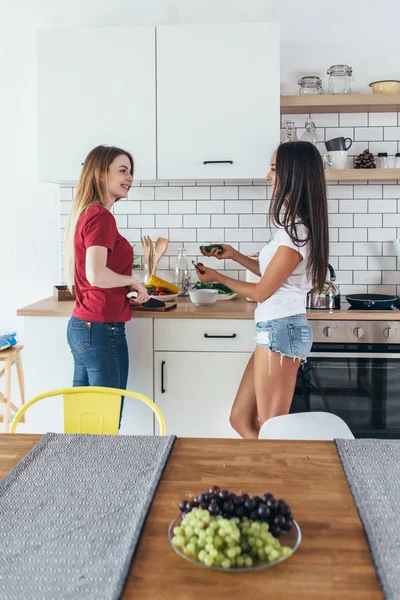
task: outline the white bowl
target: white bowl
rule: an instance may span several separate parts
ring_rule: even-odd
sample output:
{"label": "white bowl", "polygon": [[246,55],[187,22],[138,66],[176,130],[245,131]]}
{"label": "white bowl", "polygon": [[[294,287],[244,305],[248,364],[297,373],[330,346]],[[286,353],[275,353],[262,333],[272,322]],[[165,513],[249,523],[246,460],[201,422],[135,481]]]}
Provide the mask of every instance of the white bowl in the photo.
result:
{"label": "white bowl", "polygon": [[197,290],[190,290],[189,295],[191,302],[197,305],[210,305],[215,303],[218,297],[218,290],[204,289]]}

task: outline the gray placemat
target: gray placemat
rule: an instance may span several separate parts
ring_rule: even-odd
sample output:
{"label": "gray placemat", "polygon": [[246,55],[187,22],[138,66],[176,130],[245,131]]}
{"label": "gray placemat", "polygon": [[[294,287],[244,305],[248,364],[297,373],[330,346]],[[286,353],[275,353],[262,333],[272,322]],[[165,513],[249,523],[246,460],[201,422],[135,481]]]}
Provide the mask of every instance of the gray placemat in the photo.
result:
{"label": "gray placemat", "polygon": [[400,596],[400,440],[359,439],[349,440],[335,440],[338,452],[351,490],[362,521],[385,598],[389,600],[399,600]]}
{"label": "gray placemat", "polygon": [[90,435],[71,435],[48,433],[6,477],[0,484],[0,599],[5,600],[65,600],[107,600],[119,598],[152,500],[175,440],[175,436],[162,437]]}

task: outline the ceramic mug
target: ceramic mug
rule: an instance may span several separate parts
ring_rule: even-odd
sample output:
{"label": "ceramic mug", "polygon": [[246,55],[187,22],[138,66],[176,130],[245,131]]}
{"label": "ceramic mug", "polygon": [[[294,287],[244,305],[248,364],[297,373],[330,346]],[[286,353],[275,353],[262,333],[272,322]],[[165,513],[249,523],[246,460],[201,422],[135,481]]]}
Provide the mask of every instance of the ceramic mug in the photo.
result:
{"label": "ceramic mug", "polygon": [[348,151],[351,146],[353,142],[352,142],[351,138],[337,137],[339,138],[334,138],[325,142],[325,146],[327,151],[329,152],[334,151],[339,151],[343,150]]}
{"label": "ceramic mug", "polygon": [[331,169],[345,169],[347,161],[347,150],[340,150],[338,151],[331,151],[325,154],[324,159]]}

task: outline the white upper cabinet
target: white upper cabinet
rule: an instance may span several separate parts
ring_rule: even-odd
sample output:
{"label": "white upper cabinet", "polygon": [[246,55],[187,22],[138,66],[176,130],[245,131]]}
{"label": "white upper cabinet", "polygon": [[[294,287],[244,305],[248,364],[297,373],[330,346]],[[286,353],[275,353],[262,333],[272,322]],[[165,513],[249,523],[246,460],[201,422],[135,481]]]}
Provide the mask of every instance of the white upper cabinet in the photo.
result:
{"label": "white upper cabinet", "polygon": [[155,62],[155,27],[128,28],[100,28],[61,30],[45,30],[38,33],[37,44],[38,74],[38,97],[39,179],[46,181],[76,181],[79,176],[82,162],[93,147],[100,144],[115,145],[131,152],[135,160],[135,179],[156,179]]}
{"label": "white upper cabinet", "polygon": [[275,23],[258,23],[254,24],[228,24],[173,26],[162,26],[157,28],[157,120],[158,142],[158,179],[200,179],[263,178],[268,171],[271,155],[279,143],[280,111],[279,25]]}

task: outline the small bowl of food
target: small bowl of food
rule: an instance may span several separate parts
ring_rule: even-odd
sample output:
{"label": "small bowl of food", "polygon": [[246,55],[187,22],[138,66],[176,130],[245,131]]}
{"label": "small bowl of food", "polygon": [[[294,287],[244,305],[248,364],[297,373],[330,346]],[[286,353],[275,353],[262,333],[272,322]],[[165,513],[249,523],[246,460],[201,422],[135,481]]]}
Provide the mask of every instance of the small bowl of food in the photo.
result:
{"label": "small bowl of food", "polygon": [[198,306],[201,305],[210,305],[215,303],[218,297],[218,290],[208,289],[194,289],[189,291],[189,295],[191,302]]}
{"label": "small bowl of food", "polygon": [[372,92],[378,94],[398,94],[400,91],[400,80],[382,80],[380,81],[376,81],[369,84],[372,89]]}

